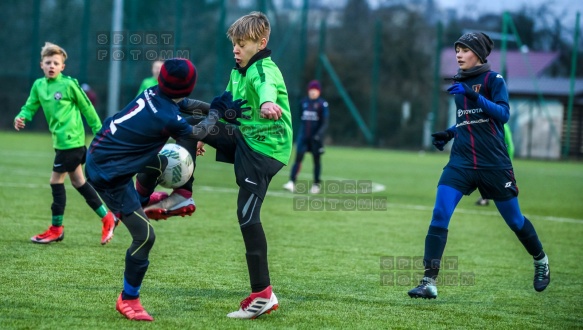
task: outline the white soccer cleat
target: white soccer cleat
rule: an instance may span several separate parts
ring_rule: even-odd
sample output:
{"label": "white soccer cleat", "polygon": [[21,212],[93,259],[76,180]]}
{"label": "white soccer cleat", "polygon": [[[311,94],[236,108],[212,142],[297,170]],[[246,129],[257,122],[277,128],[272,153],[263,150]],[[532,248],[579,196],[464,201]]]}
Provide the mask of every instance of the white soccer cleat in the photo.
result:
{"label": "white soccer cleat", "polygon": [[190,216],[196,210],[196,206],[192,198],[187,198],[183,196],[175,190],[166,198],[154,204],[147,206],[144,210],[148,218],[156,220],[165,219],[172,216],[181,216],[183,217],[187,215]]}
{"label": "white soccer cleat", "polygon": [[241,302],[239,310],[228,314],[227,317],[241,319],[254,319],[264,314],[269,314],[273,311],[278,309],[279,306],[277,298],[272,291],[272,286],[270,285],[261,292],[253,293]]}
{"label": "white soccer cleat", "polygon": [[287,183],[283,185],[283,189],[287,190],[293,193],[294,191],[295,193],[295,186],[294,182],[290,180]]}
{"label": "white soccer cleat", "polygon": [[313,184],[310,190],[310,193],[313,194],[319,194],[321,192],[321,188],[319,184]]}

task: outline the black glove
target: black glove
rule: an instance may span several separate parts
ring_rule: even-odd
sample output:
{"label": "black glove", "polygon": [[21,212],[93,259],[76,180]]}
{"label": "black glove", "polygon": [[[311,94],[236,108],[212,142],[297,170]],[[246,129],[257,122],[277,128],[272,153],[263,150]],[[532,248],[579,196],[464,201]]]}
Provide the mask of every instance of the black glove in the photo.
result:
{"label": "black glove", "polygon": [[219,113],[219,118],[223,119],[227,122],[236,125],[242,125],[237,119],[238,118],[250,119],[250,117],[241,113],[251,109],[248,107],[242,108],[241,106],[247,103],[247,100],[238,99],[234,100],[231,92],[225,91],[222,95],[213,99],[209,107],[218,111]]}
{"label": "black glove", "polygon": [[446,131],[437,132],[432,134],[433,139],[432,143],[438,150],[443,151],[445,146],[454,136],[453,132],[449,130],[444,130]]}
{"label": "black glove", "polygon": [[236,118],[251,119],[251,117],[242,113],[252,109],[249,107],[241,107],[249,101],[246,100],[238,99],[233,101],[232,107],[226,112],[223,119],[227,122],[238,126],[242,124]]}
{"label": "black glove", "polygon": [[469,99],[473,101],[477,101],[479,94],[476,92],[466,84],[462,82],[456,82],[446,90],[451,94],[460,94],[464,95]]}

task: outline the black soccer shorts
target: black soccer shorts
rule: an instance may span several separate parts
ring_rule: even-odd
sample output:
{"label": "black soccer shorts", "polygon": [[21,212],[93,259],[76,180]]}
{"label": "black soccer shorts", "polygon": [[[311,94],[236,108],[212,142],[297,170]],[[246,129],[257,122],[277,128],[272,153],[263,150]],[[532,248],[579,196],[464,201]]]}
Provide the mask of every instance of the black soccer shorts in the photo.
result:
{"label": "black soccer shorts", "polygon": [[53,168],[53,172],[59,173],[72,172],[80,165],[85,164],[86,158],[86,152],[87,150],[85,146],[76,148],[64,150],[55,149],[56,155],[54,161]]}

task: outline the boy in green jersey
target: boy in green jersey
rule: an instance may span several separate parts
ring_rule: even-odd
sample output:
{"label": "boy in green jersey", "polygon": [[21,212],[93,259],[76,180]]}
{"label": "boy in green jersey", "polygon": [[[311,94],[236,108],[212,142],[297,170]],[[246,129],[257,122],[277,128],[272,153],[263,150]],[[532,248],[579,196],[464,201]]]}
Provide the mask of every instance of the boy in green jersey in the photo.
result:
{"label": "boy in green jersey", "polygon": [[137,95],[141,94],[143,91],[150,87],[156,86],[158,83],[158,77],[162,66],[164,62],[163,60],[155,60],[152,64],[151,68],[152,74],[152,76],[150,77],[145,78],[142,82],[139,88]]}
{"label": "boy in green jersey", "polygon": [[[216,124],[215,131],[204,138],[196,145],[185,146],[194,158],[204,152],[204,142],[216,149],[216,160],[234,164],[236,182],[239,187],[237,202],[237,216],[246,250],[246,258],[250,280],[251,294],[241,302],[239,310],[228,314],[230,318],[253,319],[278,308],[278,301],[271,287],[267,257],[267,242],[260,218],[260,212],[271,178],[288,164],[292,149],[292,123],[287,90],[281,72],[271,58],[271,51],[267,48],[270,32],[270,24],[268,18],[261,12],[253,12],[236,20],[228,30],[227,35],[232,43],[235,62],[226,90],[233,94],[233,98],[246,100],[251,110],[245,113],[251,118],[236,118],[227,114],[225,121]],[[165,218],[169,215],[185,215],[175,212],[192,196],[192,188],[188,189],[182,187],[174,190],[170,196],[144,209],[150,218]],[[188,99],[181,106],[183,113],[196,113],[201,104]],[[185,118],[192,125],[204,118],[204,108],[201,115],[195,115]],[[177,144],[192,143],[185,140]]]}
{"label": "boy in green jersey", "polygon": [[[226,90],[232,92],[234,98],[248,100],[247,106],[252,108],[250,119],[240,119],[241,125],[230,137],[236,139],[236,150],[230,154],[217,148],[217,155],[234,162],[236,181],[240,188],[237,203],[237,214],[246,249],[246,256],[252,293],[240,303],[240,309],[227,315],[232,318],[252,319],[278,308],[278,301],[271,288],[267,258],[267,243],[260,219],[260,209],[272,177],[284,166],[288,164],[293,144],[291,116],[287,90],[281,72],[271,58],[271,51],[267,48],[270,32],[270,24],[268,19],[262,12],[253,12],[240,18],[232,24],[228,30],[227,35],[233,46],[233,52],[236,65],[232,71]],[[219,142],[214,145],[222,146]]]}
{"label": "boy in green jersey", "polygon": [[50,182],[53,199],[51,207],[52,213],[52,224],[47,231],[31,238],[31,242],[44,244],[61,241],[64,237],[63,217],[66,204],[66,194],[64,184],[65,178],[68,172],[72,184],[75,188],[85,199],[87,203],[98,215],[102,221],[102,228],[101,245],[106,244],[111,240],[117,220],[113,213],[108,211],[95,191],[86,181],[83,172],[82,166],[85,162],[86,149],[85,144],[85,132],[81,115],[85,117],[94,134],[100,130],[102,124],[93,106],[75,79],[61,74],[65,67],[65,61],[67,57],[66,51],[57,45],[47,42],[41,51],[41,59],[40,66],[45,76],[36,80],[33,85],[29,96],[25,104],[14,120],[14,126],[17,131],[24,128],[26,121],[31,121],[38,110],[42,107],[53,139],[53,147],[56,153]]}

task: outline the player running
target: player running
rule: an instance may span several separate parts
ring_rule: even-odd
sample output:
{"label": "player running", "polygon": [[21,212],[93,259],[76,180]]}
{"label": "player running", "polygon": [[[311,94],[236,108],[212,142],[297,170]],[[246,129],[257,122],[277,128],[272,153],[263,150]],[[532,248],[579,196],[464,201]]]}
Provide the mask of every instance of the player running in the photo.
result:
{"label": "player running", "polygon": [[443,171],[437,187],[437,195],[432,218],[425,241],[424,265],[425,269],[424,276],[419,285],[408,292],[411,298],[437,298],[436,282],[447,239],[449,222],[456,207],[463,195],[469,195],[477,188],[483,198],[493,199],[498,210],[508,225],[534,260],[534,290],[541,292],[550,284],[550,272],[548,259],[533,225],[521,212],[517,199],[518,191],[513,168],[504,139],[504,125],[509,119],[508,93],[504,79],[501,75],[491,70],[487,58],[493,46],[491,39],[485,33],[476,33],[463,34],[454,44],[459,71],[453,78],[454,83],[447,91],[454,95],[457,108],[456,124],[444,131],[432,134],[434,146],[440,150],[455,137],[449,161]]}

